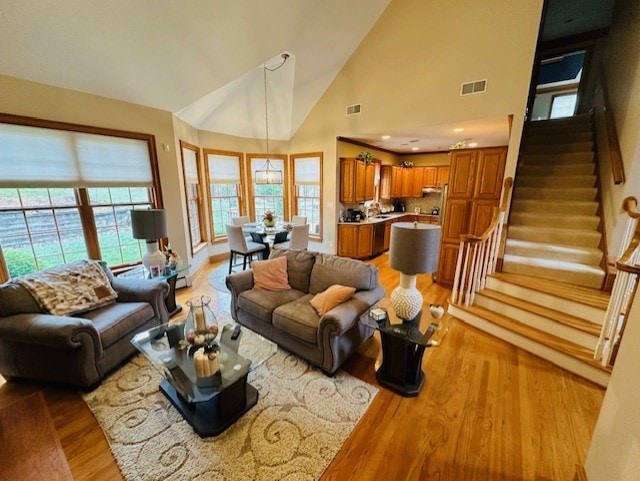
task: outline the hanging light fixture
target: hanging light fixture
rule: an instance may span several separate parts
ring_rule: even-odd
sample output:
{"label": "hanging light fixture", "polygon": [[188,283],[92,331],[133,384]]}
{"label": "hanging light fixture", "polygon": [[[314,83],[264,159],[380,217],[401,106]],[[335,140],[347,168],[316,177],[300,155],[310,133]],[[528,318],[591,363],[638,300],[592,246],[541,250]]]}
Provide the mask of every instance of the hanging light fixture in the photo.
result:
{"label": "hanging light fixture", "polygon": [[282,170],[277,169],[270,163],[269,134],[268,111],[267,88],[267,71],[276,71],[284,65],[289,57],[289,54],[283,53],[281,56],[283,60],[278,66],[272,69],[267,68],[266,63],[263,66],[264,91],[265,107],[265,122],[266,144],[266,161],[264,165],[261,169],[255,171],[255,184],[283,184],[283,175]]}

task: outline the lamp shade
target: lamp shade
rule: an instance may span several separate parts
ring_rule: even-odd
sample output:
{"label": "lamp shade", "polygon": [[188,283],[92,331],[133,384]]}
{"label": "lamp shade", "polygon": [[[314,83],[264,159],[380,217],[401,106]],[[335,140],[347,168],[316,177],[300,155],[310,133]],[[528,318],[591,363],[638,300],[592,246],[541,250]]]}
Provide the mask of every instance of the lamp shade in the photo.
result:
{"label": "lamp shade", "polygon": [[400,222],[392,224],[391,231],[389,261],[389,267],[408,275],[433,272],[437,269],[440,246],[441,229],[440,225],[435,225],[413,222]]}
{"label": "lamp shade", "polygon": [[166,212],[162,209],[150,209],[146,210],[131,210],[131,221],[133,238],[154,241],[160,238],[167,236],[167,229]]}

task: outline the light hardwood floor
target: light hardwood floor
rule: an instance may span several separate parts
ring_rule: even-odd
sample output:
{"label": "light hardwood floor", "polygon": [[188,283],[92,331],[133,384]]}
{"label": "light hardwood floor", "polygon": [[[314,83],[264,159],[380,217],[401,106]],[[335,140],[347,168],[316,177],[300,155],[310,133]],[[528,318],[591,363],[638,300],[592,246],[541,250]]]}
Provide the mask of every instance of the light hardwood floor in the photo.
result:
{"label": "light hardwood floor", "polygon": [[[427,377],[425,385],[417,398],[403,398],[381,387],[371,406],[324,474],[321,480],[400,480],[457,481],[485,480],[528,481],[571,481],[579,478],[604,394],[604,390],[519,349],[453,319],[445,319],[450,329],[441,346],[426,351],[423,362],[423,369]],[[122,478],[101,430],[76,390],[21,381],[4,383],[0,376],[0,407],[23,395],[42,391],[75,480],[117,480]],[[373,368],[381,355],[379,341],[377,334],[342,366],[349,373],[377,387]],[[208,273],[218,265],[211,265],[197,273],[192,288],[179,289],[177,297],[179,302],[204,294],[211,296],[213,304],[227,302],[207,282]],[[427,301],[445,304],[450,291],[432,283],[429,276],[420,275],[418,285]],[[380,280],[389,294],[398,281],[398,274],[386,265],[387,255],[372,260],[380,269]]]}

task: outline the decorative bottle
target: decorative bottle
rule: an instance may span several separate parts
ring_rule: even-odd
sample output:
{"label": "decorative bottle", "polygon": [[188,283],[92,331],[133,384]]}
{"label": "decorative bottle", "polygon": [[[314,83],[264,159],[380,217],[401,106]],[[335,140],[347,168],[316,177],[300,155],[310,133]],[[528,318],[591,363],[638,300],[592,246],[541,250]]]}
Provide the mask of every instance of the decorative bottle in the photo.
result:
{"label": "decorative bottle", "polygon": [[215,340],[219,331],[218,322],[209,305],[211,298],[207,296],[203,296],[190,299],[186,302],[190,309],[184,324],[184,337],[191,345],[200,346],[211,345]]}

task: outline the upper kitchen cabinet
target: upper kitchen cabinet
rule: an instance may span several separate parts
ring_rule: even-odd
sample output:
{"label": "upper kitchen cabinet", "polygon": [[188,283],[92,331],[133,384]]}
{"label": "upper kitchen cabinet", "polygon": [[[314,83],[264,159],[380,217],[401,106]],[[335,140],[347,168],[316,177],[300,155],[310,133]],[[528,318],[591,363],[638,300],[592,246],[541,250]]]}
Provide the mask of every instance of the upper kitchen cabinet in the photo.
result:
{"label": "upper kitchen cabinet", "polygon": [[373,200],[374,196],[375,165],[372,163],[367,164],[363,161],[355,158],[340,158],[340,202],[345,203],[350,203],[363,202],[369,200]]}
{"label": "upper kitchen cabinet", "polygon": [[423,174],[422,187],[437,187],[437,177],[438,167],[432,166],[434,167],[428,166],[430,167],[423,167]]}
{"label": "upper kitchen cabinet", "polygon": [[437,168],[436,181],[436,187],[441,187],[449,182],[450,167],[448,166],[438,166]]}

